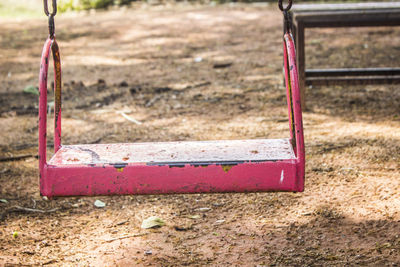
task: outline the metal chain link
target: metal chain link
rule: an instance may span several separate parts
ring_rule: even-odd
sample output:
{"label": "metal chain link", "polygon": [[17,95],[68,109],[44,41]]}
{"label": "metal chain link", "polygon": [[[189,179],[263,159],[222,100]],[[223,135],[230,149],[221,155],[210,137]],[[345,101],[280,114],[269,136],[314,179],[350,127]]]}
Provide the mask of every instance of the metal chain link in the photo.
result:
{"label": "metal chain link", "polygon": [[291,19],[289,11],[291,9],[293,2],[293,0],[288,0],[288,3],[286,7],[284,9],[283,6],[283,0],[279,0],[278,3],[279,9],[283,12],[284,18],[284,28],[285,32],[290,32],[292,27],[291,23]]}
{"label": "metal chain link", "polygon": [[52,40],[54,38],[55,30],[54,17],[57,13],[57,2],[56,0],[52,0],[52,12],[50,13],[49,11],[48,0],[43,0],[44,6],[44,11],[45,15],[49,17],[48,23],[49,31],[49,35]]}

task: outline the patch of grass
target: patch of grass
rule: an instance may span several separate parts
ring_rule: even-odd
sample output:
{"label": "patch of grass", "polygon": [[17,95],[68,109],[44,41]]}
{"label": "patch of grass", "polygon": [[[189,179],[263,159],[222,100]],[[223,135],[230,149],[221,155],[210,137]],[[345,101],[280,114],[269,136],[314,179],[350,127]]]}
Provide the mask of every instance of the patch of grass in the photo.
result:
{"label": "patch of grass", "polygon": [[99,9],[105,9],[111,6],[116,5],[120,6],[124,5],[128,5],[132,2],[137,0],[60,0],[58,5],[59,7],[59,11],[64,12],[70,10],[78,10]]}
{"label": "patch of grass", "polygon": [[38,0],[20,0],[16,1],[10,0],[2,0],[0,4],[0,18],[36,18],[44,15],[43,10],[43,6],[42,1]]}

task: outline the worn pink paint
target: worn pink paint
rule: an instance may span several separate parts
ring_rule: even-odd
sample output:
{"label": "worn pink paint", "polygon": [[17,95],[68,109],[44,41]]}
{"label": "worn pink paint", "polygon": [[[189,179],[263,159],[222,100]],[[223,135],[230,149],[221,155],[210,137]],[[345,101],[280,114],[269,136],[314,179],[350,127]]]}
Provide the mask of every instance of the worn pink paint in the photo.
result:
{"label": "worn pink paint", "polygon": [[41,192],[47,190],[42,186],[46,183],[43,182],[48,178],[45,173],[46,173],[47,163],[46,155],[47,135],[46,130],[47,132],[47,79],[49,60],[49,56],[52,40],[47,39],[44,45],[42,53],[40,69],[39,80],[39,135],[39,165]]}
{"label": "worn pink paint", "polygon": [[[47,178],[45,172],[47,165],[46,148],[47,150],[47,85],[50,50],[53,52],[54,70],[54,80],[55,88],[59,88],[61,93],[61,65],[58,45],[54,37],[52,38],[48,38],[45,43],[42,52],[39,79],[39,147],[38,151],[39,157],[39,170],[40,176],[41,192],[45,190],[43,187]],[[55,110],[54,115],[54,124],[55,128],[54,133],[54,150],[56,153],[61,146],[61,101],[60,104],[54,106]]]}
{"label": "worn pink paint", "polygon": [[[88,165],[62,166],[47,165],[46,172],[45,189],[42,194],[48,196],[93,195],[132,194],[151,194],[184,193],[229,192],[281,191],[302,191],[297,181],[297,167],[296,160],[285,160],[278,162],[243,163],[231,166],[229,170],[224,169],[223,165],[212,164],[204,167],[199,165],[195,166],[187,164],[183,167],[173,167],[166,165],[161,166],[141,164],[130,164],[122,168],[109,165],[96,165],[88,167]],[[285,177],[281,183],[282,170]]]}
{"label": "worn pink paint", "polygon": [[[47,79],[49,51],[53,40],[47,40],[43,50],[40,77],[39,132],[39,145],[41,185],[41,194],[49,197],[58,196],[85,195],[142,194],[231,192],[280,191],[303,191],[305,160],[302,119],[295,50],[293,39],[290,33],[284,35],[285,77],[287,90],[289,117],[291,130],[290,139],[215,141],[122,144],[80,145],[55,147],[56,153],[50,161],[46,162],[46,122],[47,100]],[[61,128],[59,137],[61,141]]]}
{"label": "worn pink paint", "polygon": [[295,147],[294,149],[296,154],[298,167],[297,181],[300,188],[301,187],[304,191],[305,163],[305,154],[304,139],[303,130],[302,111],[300,95],[300,91],[298,77],[298,70],[296,60],[296,54],[295,47],[292,34],[289,32],[284,34],[284,55],[285,77],[285,82],[288,96],[293,96],[288,100],[289,118],[294,117],[293,124],[291,127],[294,131],[291,131],[291,138],[293,141],[293,132],[295,136]]}

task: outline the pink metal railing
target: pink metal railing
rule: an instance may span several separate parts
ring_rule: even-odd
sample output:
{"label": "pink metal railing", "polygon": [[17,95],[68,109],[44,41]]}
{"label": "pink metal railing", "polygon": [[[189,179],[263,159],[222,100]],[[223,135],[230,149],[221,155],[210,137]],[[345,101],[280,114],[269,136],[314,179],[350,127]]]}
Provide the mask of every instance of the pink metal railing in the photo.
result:
{"label": "pink metal railing", "polygon": [[58,45],[54,37],[52,38],[49,37],[46,41],[43,48],[42,53],[39,78],[39,154],[39,168],[41,180],[41,187],[44,183],[44,176],[45,166],[47,163],[46,148],[47,150],[47,85],[50,50],[50,48],[53,55],[54,67],[54,87],[55,93],[54,116],[54,153],[56,153],[61,146],[61,63],[59,49]]}
{"label": "pink metal railing", "polygon": [[298,169],[298,176],[300,179],[304,179],[305,163],[305,154],[304,141],[302,117],[302,109],[301,104],[299,83],[298,76],[298,71],[296,63],[296,54],[295,47],[292,34],[289,32],[284,33],[284,59],[285,77],[285,81],[287,92],[287,99],[289,115],[290,129],[290,135],[293,146],[293,148],[300,165]]}

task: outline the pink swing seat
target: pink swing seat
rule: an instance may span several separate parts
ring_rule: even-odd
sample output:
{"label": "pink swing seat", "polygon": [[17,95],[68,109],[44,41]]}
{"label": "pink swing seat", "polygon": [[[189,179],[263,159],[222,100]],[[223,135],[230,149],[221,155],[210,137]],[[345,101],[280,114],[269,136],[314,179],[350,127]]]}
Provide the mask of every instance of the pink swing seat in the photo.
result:
{"label": "pink swing seat", "polygon": [[[51,197],[58,196],[138,194],[201,193],[219,192],[304,191],[305,158],[301,106],[295,48],[291,32],[284,35],[284,67],[290,130],[290,136],[285,139],[269,139],[173,142],[119,144],[103,144],[61,145],[61,66],[58,46],[54,37],[47,40],[43,49],[39,79],[39,153],[40,191],[43,196]],[[53,55],[55,72],[55,116],[54,147],[55,153],[49,161],[46,160],[47,96],[47,78],[49,63],[50,49]]]}

